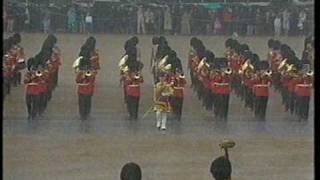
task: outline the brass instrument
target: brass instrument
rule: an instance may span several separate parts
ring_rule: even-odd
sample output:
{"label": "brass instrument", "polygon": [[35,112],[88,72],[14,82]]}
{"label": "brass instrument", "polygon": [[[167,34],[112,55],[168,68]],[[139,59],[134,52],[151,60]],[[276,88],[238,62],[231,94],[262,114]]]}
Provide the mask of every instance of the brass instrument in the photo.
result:
{"label": "brass instrument", "polygon": [[136,78],[136,80],[140,78],[141,77],[140,73],[136,73],[134,77],[135,80]]}
{"label": "brass instrument", "polygon": [[159,61],[158,66],[159,69],[163,69],[168,59],[168,55],[167,55]]}
{"label": "brass instrument", "polygon": [[287,62],[287,58],[283,60],[282,60],[279,65],[278,68],[278,70],[281,70],[285,67],[287,67],[287,63],[285,62]]}
{"label": "brass instrument", "polygon": [[314,75],[314,71],[312,70],[308,70],[310,71],[306,72],[306,76],[313,76]]}
{"label": "brass instrument", "polygon": [[226,68],[223,72],[226,74],[230,75],[232,73],[232,69],[230,68]]}
{"label": "brass instrument", "polygon": [[126,56],[123,56],[120,60],[118,65],[121,71],[125,66],[125,64],[128,58],[128,55],[124,55]]}
{"label": "brass instrument", "polygon": [[89,69],[87,72],[86,70],[85,76],[89,77],[92,76],[92,73]]}
{"label": "brass instrument", "polygon": [[178,77],[182,79],[186,78],[185,77],[185,76],[182,72]]}
{"label": "brass instrument", "polygon": [[254,67],[250,62],[248,59],[241,67],[239,71],[239,74],[243,74],[247,75],[254,72]]}
{"label": "brass instrument", "polygon": [[42,71],[39,70],[35,72],[35,74],[38,78],[39,77],[43,75]]}
{"label": "brass instrument", "polygon": [[205,62],[206,60],[205,56],[200,62],[198,65],[197,70],[200,71],[200,69],[204,66],[206,62]]}
{"label": "brass instrument", "polygon": [[269,69],[265,71],[264,70],[263,75],[270,77],[271,77],[272,73],[272,70]]}

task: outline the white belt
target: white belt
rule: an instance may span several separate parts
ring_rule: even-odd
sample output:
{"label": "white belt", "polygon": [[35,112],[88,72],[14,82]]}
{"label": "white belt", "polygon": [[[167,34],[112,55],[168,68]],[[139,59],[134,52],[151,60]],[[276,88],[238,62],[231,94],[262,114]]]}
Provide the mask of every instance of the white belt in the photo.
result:
{"label": "white belt", "polygon": [[253,86],[260,87],[268,87],[270,85],[264,84],[257,84]]}
{"label": "white belt", "polygon": [[26,61],[23,59],[18,59],[17,63],[18,61],[18,63],[22,63]]}
{"label": "white belt", "polygon": [[79,86],[83,86],[88,85],[91,83],[78,83]]}
{"label": "white belt", "polygon": [[184,87],[172,87],[175,89],[184,89]]}
{"label": "white belt", "polygon": [[313,85],[309,84],[298,84],[295,86],[302,87],[311,87]]}
{"label": "white belt", "polygon": [[214,85],[218,85],[223,86],[229,85],[229,83],[214,83]]}
{"label": "white belt", "polygon": [[141,85],[127,85],[130,87],[139,87]]}
{"label": "white belt", "polygon": [[38,85],[38,83],[29,83],[26,85]]}

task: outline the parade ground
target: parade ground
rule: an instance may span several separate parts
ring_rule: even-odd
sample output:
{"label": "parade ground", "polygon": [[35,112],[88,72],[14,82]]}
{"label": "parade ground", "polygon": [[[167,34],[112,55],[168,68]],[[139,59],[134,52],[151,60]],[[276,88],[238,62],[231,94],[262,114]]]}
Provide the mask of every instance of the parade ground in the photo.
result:
{"label": "parade ground", "polygon": [[[191,89],[189,73],[187,69],[187,58],[191,36],[166,36],[169,44],[181,59],[188,84],[185,93],[182,120],[178,121],[168,119],[167,131],[160,131],[156,128],[155,112],[149,111],[153,104],[153,81],[150,69],[151,43],[151,35],[139,36],[139,45],[141,52],[141,59],[144,64],[142,73],[145,81],[142,87],[138,120],[129,120],[123,98],[123,91],[119,84],[119,73],[118,62],[124,52],[123,45],[130,35],[112,35],[100,34],[94,35],[97,41],[96,47],[99,51],[101,68],[97,76],[95,93],[93,97],[91,115],[88,120],[83,121],[79,120],[77,88],[72,63],[77,57],[81,46],[89,35],[71,34],[56,34],[63,58],[59,73],[58,86],[53,93],[52,98],[43,117],[33,120],[28,120],[24,94],[24,85],[12,87],[11,94],[7,96],[4,102],[3,117],[3,176],[5,180],[115,180],[120,179],[120,172],[123,165],[128,162],[136,162],[142,168],[142,180],[207,180],[212,179],[209,169],[213,159],[225,154],[219,147],[220,141],[226,138],[236,141],[236,146],[229,151],[230,160],[232,164],[232,180],[314,180],[314,113],[313,94],[310,103],[310,112],[308,121],[298,121],[296,117],[285,111],[281,103],[281,97],[279,93],[271,90],[267,109],[266,121],[258,121],[254,119],[254,114],[248,109],[244,108],[243,102],[232,93],[230,97],[228,122],[217,121],[212,112],[204,110],[201,103]],[[23,46],[27,59],[39,52],[46,35],[42,34],[21,34]],[[248,44],[251,50],[259,55],[261,59],[266,59],[268,51],[267,42],[270,37],[238,37],[239,42]],[[223,56],[225,51],[224,42],[229,37],[213,36],[196,36],[203,41],[206,48],[212,50],[218,58]],[[303,49],[304,37],[281,37],[280,40],[290,45],[300,59]]]}

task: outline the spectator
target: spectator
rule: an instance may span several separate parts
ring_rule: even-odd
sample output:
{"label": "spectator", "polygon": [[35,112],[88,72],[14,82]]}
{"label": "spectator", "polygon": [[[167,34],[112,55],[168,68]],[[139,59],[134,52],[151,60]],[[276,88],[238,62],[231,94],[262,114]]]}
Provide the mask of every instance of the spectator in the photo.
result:
{"label": "spectator", "polygon": [[247,36],[251,36],[255,34],[255,28],[256,22],[254,21],[256,21],[254,9],[251,7],[249,7],[248,17],[247,22]]}
{"label": "spectator", "polygon": [[282,14],[282,25],[285,37],[286,36],[288,36],[288,33],[290,29],[290,23],[289,19],[290,17],[290,13],[288,9],[285,9]]}
{"label": "spectator", "polygon": [[281,34],[281,19],[279,13],[274,20],[274,32],[275,36],[280,36]]}
{"label": "spectator", "polygon": [[223,14],[223,22],[225,29],[225,33],[226,35],[230,35],[232,32],[232,10],[229,6],[229,8],[224,9]]}
{"label": "spectator", "polygon": [[301,35],[302,34],[304,33],[306,18],[307,17],[306,12],[302,9],[299,14],[299,16],[298,25],[297,25],[299,29]]}
{"label": "spectator", "polygon": [[263,29],[264,19],[263,14],[260,9],[257,9],[256,14],[256,22],[255,27],[256,31],[256,35],[261,35],[263,33]]}
{"label": "spectator", "polygon": [[93,31],[93,19],[91,13],[88,11],[85,18],[85,24],[86,22],[85,29],[87,33],[89,32],[90,33],[94,32]]}
{"label": "spectator", "polygon": [[181,9],[180,6],[176,5],[175,5],[171,14],[172,14],[172,22],[173,30],[173,34],[175,34],[175,35],[179,33],[180,35],[181,25],[181,11],[180,13]]}
{"label": "spectator", "polygon": [[127,25],[128,23],[128,33],[130,34],[134,34],[135,32],[135,28],[134,28],[137,22],[135,16],[136,18],[135,13],[135,12],[133,8],[134,7],[129,7],[128,10],[127,23],[128,21]]}
{"label": "spectator", "polygon": [[145,34],[145,22],[144,11],[142,6],[140,6],[138,7],[137,16],[137,33],[139,34],[143,33],[141,34]]}
{"label": "spectator", "polygon": [[169,33],[170,34],[172,30],[172,20],[171,16],[170,7],[166,6],[165,8],[164,15],[164,29],[165,33]]}
{"label": "spectator", "polygon": [[50,33],[50,27],[51,21],[50,12],[48,8],[47,8],[44,14],[43,21],[42,19],[43,27],[43,32],[46,33]]}
{"label": "spectator", "polygon": [[10,33],[13,32],[13,28],[15,21],[15,15],[12,7],[8,6],[7,5],[6,12],[6,23],[7,21],[6,31]]}
{"label": "spectator", "polygon": [[75,7],[73,6],[68,10],[67,14],[68,22],[67,20],[68,24],[68,31],[73,33],[76,32],[76,25],[75,20],[76,22],[76,16]]}
{"label": "spectator", "polygon": [[79,32],[81,33],[85,33],[85,13],[83,9],[79,10],[79,19],[80,17],[79,24]]}
{"label": "spectator", "polygon": [[221,21],[219,16],[217,16],[215,17],[214,26],[214,33],[215,35],[219,35],[222,34],[222,26]]}
{"label": "spectator", "polygon": [[25,17],[26,15],[24,22],[24,28],[26,29],[23,29],[28,31],[30,28],[30,16],[28,4],[25,8]]}
{"label": "spectator", "polygon": [[142,178],[142,174],[140,166],[138,164],[131,162],[126,164],[122,167],[122,169],[120,175],[120,179],[123,180],[141,180]]}
{"label": "spectator", "polygon": [[189,11],[187,10],[185,10],[182,16],[181,27],[181,34],[185,35],[189,35],[191,32],[190,25],[190,21],[191,15]]}
{"label": "spectator", "polygon": [[152,34],[154,31],[154,13],[149,9],[151,8],[147,8],[147,10],[145,12],[145,20],[147,32],[148,33]]}

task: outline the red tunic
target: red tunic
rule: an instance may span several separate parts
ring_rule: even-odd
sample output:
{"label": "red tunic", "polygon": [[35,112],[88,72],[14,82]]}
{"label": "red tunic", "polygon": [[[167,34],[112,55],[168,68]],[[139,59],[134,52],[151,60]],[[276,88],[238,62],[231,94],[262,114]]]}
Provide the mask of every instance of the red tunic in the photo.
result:
{"label": "red tunic", "polygon": [[265,80],[259,79],[255,81],[253,87],[253,92],[255,96],[260,97],[268,97],[269,95],[269,87],[271,82],[269,81],[271,80]]}
{"label": "red tunic", "polygon": [[96,51],[91,57],[90,59],[92,67],[96,70],[99,70],[100,69],[99,56],[99,55]]}
{"label": "red tunic", "polygon": [[294,91],[296,84],[300,81],[296,78],[293,78],[289,80],[288,83],[288,91],[290,92],[294,92]]}
{"label": "red tunic", "polygon": [[26,89],[26,94],[29,95],[39,95],[41,93],[41,89],[39,85],[40,81],[42,80],[37,77],[32,79],[31,78],[32,75],[31,72],[27,72],[25,75],[24,82]]}
{"label": "red tunic", "polygon": [[231,93],[230,78],[229,76],[223,76],[219,75],[218,77],[213,79],[213,81],[211,81],[211,88],[214,92],[214,93],[222,95],[227,95]]}
{"label": "red tunic", "polygon": [[94,89],[95,75],[93,75],[89,77],[84,77],[82,73],[79,73],[77,76],[76,81],[78,85],[78,94],[87,95],[93,95],[94,91]]}
{"label": "red tunic", "polygon": [[140,97],[141,93],[140,88],[140,84],[144,82],[143,78],[141,75],[139,79],[129,78],[125,81],[127,81],[126,84],[127,84],[125,90],[126,90],[126,94],[129,96],[138,97]]}
{"label": "red tunic", "polygon": [[183,98],[184,96],[184,88],[186,84],[186,80],[183,78],[178,78],[180,77],[176,78],[175,79],[173,88],[174,90],[174,95],[173,95],[174,97]]}
{"label": "red tunic", "polygon": [[311,96],[312,86],[312,79],[310,78],[304,78],[304,80],[299,81],[295,86],[295,87],[294,91],[297,96],[305,97],[309,97]]}

